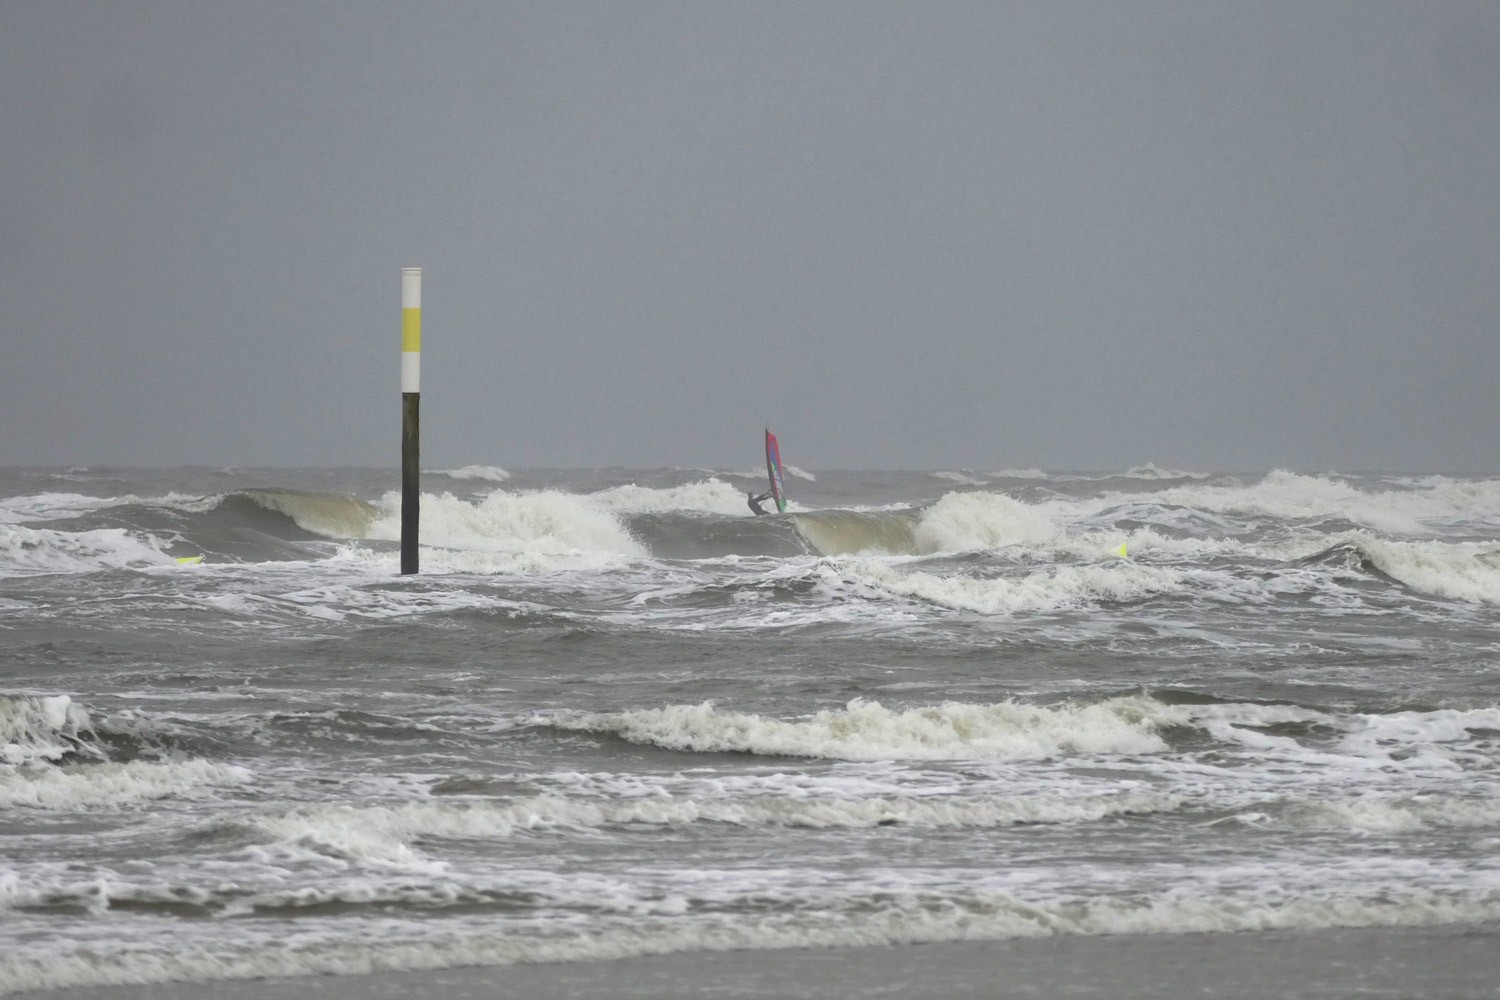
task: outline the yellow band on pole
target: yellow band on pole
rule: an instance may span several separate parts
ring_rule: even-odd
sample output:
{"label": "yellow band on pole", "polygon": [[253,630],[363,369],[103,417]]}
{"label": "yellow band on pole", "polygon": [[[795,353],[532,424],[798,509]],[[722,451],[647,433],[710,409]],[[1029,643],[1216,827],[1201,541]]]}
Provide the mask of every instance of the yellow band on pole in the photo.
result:
{"label": "yellow band on pole", "polygon": [[421,308],[403,308],[402,313],[402,352],[420,352],[421,330]]}

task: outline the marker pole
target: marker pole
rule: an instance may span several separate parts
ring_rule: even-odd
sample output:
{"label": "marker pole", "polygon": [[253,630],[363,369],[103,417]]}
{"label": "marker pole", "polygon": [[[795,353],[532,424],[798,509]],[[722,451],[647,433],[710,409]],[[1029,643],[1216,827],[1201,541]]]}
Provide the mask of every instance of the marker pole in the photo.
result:
{"label": "marker pole", "polygon": [[421,267],[403,267],[402,272],[402,353],[401,380],[403,421],[402,428],[401,575],[418,574],[418,544],[420,493],[419,426],[421,311]]}

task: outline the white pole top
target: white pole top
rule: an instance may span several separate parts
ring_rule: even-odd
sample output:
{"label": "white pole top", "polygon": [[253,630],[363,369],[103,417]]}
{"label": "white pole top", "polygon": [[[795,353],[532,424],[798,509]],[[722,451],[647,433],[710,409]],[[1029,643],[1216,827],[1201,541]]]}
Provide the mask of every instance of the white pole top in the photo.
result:
{"label": "white pole top", "polygon": [[418,267],[402,267],[402,309],[421,309],[421,283],[422,269]]}

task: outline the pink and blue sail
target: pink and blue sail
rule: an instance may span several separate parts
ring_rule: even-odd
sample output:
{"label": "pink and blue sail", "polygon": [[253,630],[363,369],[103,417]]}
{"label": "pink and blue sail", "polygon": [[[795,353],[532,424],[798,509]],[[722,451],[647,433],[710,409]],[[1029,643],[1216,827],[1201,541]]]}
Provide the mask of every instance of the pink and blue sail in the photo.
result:
{"label": "pink and blue sail", "polygon": [[765,433],[765,441],[766,459],[771,493],[776,505],[778,512],[784,513],[787,509],[782,466],[777,439],[767,426]]}

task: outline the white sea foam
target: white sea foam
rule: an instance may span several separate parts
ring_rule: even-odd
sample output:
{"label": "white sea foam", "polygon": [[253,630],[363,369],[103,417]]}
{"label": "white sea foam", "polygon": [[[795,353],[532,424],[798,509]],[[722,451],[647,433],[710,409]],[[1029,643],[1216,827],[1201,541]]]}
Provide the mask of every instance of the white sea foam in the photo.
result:
{"label": "white sea foam", "polygon": [[0,524],[0,577],[10,577],[94,572],[107,569],[135,568],[156,565],[174,565],[173,560],[162,552],[155,538],[133,536],[123,529],[113,528],[76,532],[63,532],[50,529],[36,529],[10,524]]}
{"label": "white sea foam", "polygon": [[[1117,554],[1121,542],[1129,542],[1129,552],[1150,551],[1176,557],[1199,557],[1219,555],[1267,556],[1244,541],[1221,536],[1231,533],[1234,527],[1220,518],[1187,509],[1136,504],[1123,513],[1114,503],[1102,513],[1088,510],[1090,505],[1068,500],[1029,504],[995,491],[950,492],[926,509],[859,510],[818,511],[797,516],[796,523],[806,539],[824,555],[875,554],[899,555],[953,553],[1016,548],[1029,557],[1046,556],[1096,561]],[[1107,527],[1123,516],[1157,522],[1161,530],[1147,525],[1124,532]],[[1094,530],[1077,531],[1080,506],[1104,526]],[[1281,553],[1274,558],[1297,558],[1306,554],[1305,546],[1293,554]],[[1163,533],[1165,528],[1191,532],[1189,538]]]}
{"label": "white sea foam", "polygon": [[854,560],[839,564],[838,571],[865,586],[899,596],[916,599],[952,609],[988,615],[999,615],[1052,610],[1091,605],[1104,601],[1125,602],[1186,590],[1190,578],[1183,572],[1167,567],[1149,566],[1131,560],[1117,559],[1098,564],[1056,566],[1016,576],[977,578],[960,575],[945,576],[919,571],[904,571],[889,563],[872,560]]}
{"label": "white sea foam", "polygon": [[[629,533],[614,514],[586,498],[556,491],[514,492],[499,490],[474,503],[446,494],[424,495],[421,508],[421,538],[425,545],[464,550],[474,553],[530,554],[548,556],[603,554],[631,557],[645,556],[645,549]],[[368,530],[371,538],[397,540],[400,536],[400,494],[392,493],[383,498],[382,513]]]}
{"label": "white sea foam", "polygon": [[1431,520],[1440,521],[1493,523],[1494,516],[1500,509],[1500,479],[1472,480],[1458,480],[1435,477],[1424,488],[1412,494],[1412,498],[1423,510],[1424,516]]}
{"label": "white sea foam", "polygon": [[1221,723],[1238,727],[1266,728],[1290,724],[1317,725],[1336,728],[1341,725],[1340,717],[1325,711],[1294,705],[1229,702],[1175,707],[1173,712],[1180,713],[1179,719],[1188,718],[1195,724],[1206,728],[1210,724]]}
{"label": "white sea foam", "polygon": [[1049,542],[1060,535],[1060,527],[1038,509],[999,493],[985,492],[958,492],[946,494],[924,511],[915,531],[916,543],[919,551],[930,553],[967,551]]}
{"label": "white sea foam", "polygon": [[[247,821],[283,853],[330,856],[362,863],[439,872],[444,866],[427,858],[410,844],[419,830],[407,819],[421,806],[409,805],[378,809],[331,804],[306,806],[286,813],[259,816]],[[258,855],[265,852],[261,847],[250,852]]]}
{"label": "white sea foam", "polygon": [[1155,502],[1180,504],[1209,512],[1240,513],[1296,520],[1340,517],[1381,532],[1393,534],[1422,534],[1444,524],[1488,518],[1500,507],[1500,480],[1442,482],[1425,489],[1365,490],[1341,478],[1303,475],[1276,469],[1252,485],[1184,485],[1152,494]]}
{"label": "white sea foam", "polygon": [[1363,833],[1403,833],[1427,829],[1487,829],[1500,827],[1500,803],[1492,799],[1470,798],[1429,794],[1417,796],[1363,796],[1340,800],[1296,800],[1267,805],[1276,821],[1303,828],[1345,830]]}
{"label": "white sea foam", "polygon": [[1500,547],[1485,544],[1390,540],[1361,536],[1355,543],[1378,569],[1414,589],[1441,597],[1486,604],[1500,604]]}
{"label": "white sea foam", "polygon": [[[210,593],[192,598],[201,603],[235,615],[261,619],[291,612],[328,621],[342,621],[349,618],[378,620],[479,608],[494,609],[519,609],[526,606],[488,594],[453,588],[409,590],[370,589],[367,584],[338,582],[272,595],[224,593]],[[475,573],[515,571],[517,566],[528,565],[534,573],[558,568],[558,561],[524,557],[507,561],[507,556],[487,554],[475,556],[438,549],[423,553],[423,563],[430,571]],[[365,567],[389,566],[392,555],[359,550]]]}
{"label": "white sea foam", "polygon": [[87,810],[109,808],[181,795],[206,786],[232,786],[250,782],[254,776],[247,768],[199,760],[177,762],[132,761],[123,763],[103,762],[44,768],[0,769],[0,808],[27,807],[48,810]]}
{"label": "white sea foam", "polygon": [[[722,709],[709,702],[615,713],[558,712],[538,714],[533,722],[573,731],[612,733],[632,742],[691,752],[732,752],[854,761],[949,760],[1023,761],[1096,754],[1161,754],[1169,751],[1161,731],[1175,727],[1196,728],[1225,745],[1351,774],[1390,776],[1424,770],[1457,771],[1455,760],[1476,744],[1475,732],[1500,730],[1500,708],[1342,715],[1291,705],[1240,703],[1173,705],[1145,695],[1115,697],[1091,704],[1034,705],[1010,701],[988,704],[947,703],[893,710],[878,702],[856,699],[840,710],[825,710],[806,717],[783,719]],[[1287,725],[1316,727],[1326,733],[1323,750],[1265,730]]]}
{"label": "white sea foam", "polygon": [[[1249,556],[1287,562],[1298,562],[1343,549],[1356,554],[1376,570],[1410,589],[1433,596],[1481,604],[1500,604],[1500,547],[1493,543],[1385,538],[1363,529],[1330,535],[1294,536],[1269,543],[1245,544],[1242,551]],[[1223,554],[1233,554],[1234,543],[1227,543]]]}
{"label": "white sea foam", "polygon": [[[652,745],[706,749],[696,760],[644,750],[611,755],[616,738],[518,731],[505,744],[567,751],[495,758],[445,720],[442,737],[404,744],[389,788],[339,780],[368,761],[370,739],[333,754],[279,756],[248,799],[220,791],[240,776],[204,762],[55,763],[45,752],[0,768],[0,812],[18,805],[0,887],[24,884],[26,909],[5,912],[0,985],[191,978],[581,957],[732,947],[822,946],[1043,933],[1165,932],[1494,920],[1500,876],[1482,861],[1500,829],[1495,740],[1500,713],[1483,707],[1489,547],[1264,520],[1251,500],[1216,514],[1177,504],[1190,485],[1113,481],[1118,496],[1074,498],[1032,487],[1019,510],[1045,527],[1020,543],[954,503],[952,557],[845,560],[794,556],[655,563],[608,547],[628,511],[703,509],[691,491],[574,496],[609,525],[604,548],[518,528],[497,548],[428,547],[424,570],[532,573],[573,565],[608,567],[552,581],[389,580],[395,554],[353,544],[330,560],[134,574],[123,601],[113,579],[37,581],[35,597],[40,642],[73,617],[84,631],[57,655],[86,654],[91,627],[113,615],[101,651],[120,648],[138,606],[143,629],[215,620],[199,602],[349,621],[351,628],[259,628],[252,644],[374,632],[355,621],[473,606],[502,612],[429,623],[489,635],[518,594],[667,651],[655,622],[708,629],[675,655],[579,667],[558,642],[557,706],[615,709],[721,697],[709,719],[611,719]],[[188,713],[244,752],[243,726],[217,710],[242,700],[327,704],[327,677],[240,688],[241,669],[203,650],[182,670],[133,655],[121,671],[94,673],[110,705],[142,695]],[[728,629],[876,619],[888,628],[807,628],[797,648],[842,634],[870,651],[821,674],[761,674],[753,692],[711,656]],[[1186,706],[1140,696],[1139,718],[1097,721],[1064,704],[1001,735],[947,718],[943,697],[993,703],[1015,692],[1116,691],[1139,684],[1183,686]],[[469,658],[414,687],[362,682],[333,692],[411,716],[528,711]],[[1454,481],[1418,482],[1390,502],[1428,528],[1462,512]],[[1146,582],[1166,563],[1179,575],[1165,592],[1193,598],[1134,608],[1095,607]],[[807,715],[841,686],[887,698],[879,726],[849,710]],[[472,753],[474,783],[502,795],[427,794],[424,771],[461,767]],[[1025,608],[1018,584],[1039,589],[1036,617],[982,622],[940,608]],[[568,788],[552,767],[635,769],[608,788]],[[1374,584],[1351,553],[1279,566],[1346,537],[1364,561],[1403,584]],[[174,919],[164,914],[202,900],[214,915],[267,908],[252,920]],[[1401,700],[1470,708],[1359,714],[1349,708]],[[1102,666],[1098,677],[1032,651],[1036,640]],[[1269,615],[1249,602],[1299,588],[1307,594]],[[1388,499],[1366,479],[1350,479],[1354,505]],[[1277,703],[1200,705],[1192,695],[1277,699]],[[116,808],[125,814],[60,818],[35,812]],[[940,491],[907,474],[890,495]],[[160,904],[161,919],[111,902]],[[911,643],[937,652],[937,660],[901,653]],[[902,864],[921,844],[932,865]],[[1068,728],[1105,749],[1065,743]],[[685,518],[640,519],[660,531]],[[1341,706],[1302,709],[1280,698]],[[135,632],[154,651],[161,632]],[[47,651],[19,650],[37,668]],[[1133,559],[1110,558],[1127,538]]]}
{"label": "white sea foam", "polygon": [[809,481],[816,481],[815,475],[798,467],[790,465],[783,465],[784,471],[791,476]]}
{"label": "white sea foam", "polygon": [[383,904],[398,904],[428,909],[445,906],[492,903],[515,895],[504,888],[435,878],[425,884],[407,881],[383,884],[350,879],[315,886],[277,879],[273,887],[256,888],[231,882],[185,885],[162,881],[131,880],[114,874],[109,877],[80,880],[63,877],[8,881],[0,874],[0,910],[65,905],[85,907],[102,917],[121,904],[154,905],[176,908],[192,906],[219,917],[247,916],[264,909],[286,910],[333,904],[350,904],[373,907]]}
{"label": "white sea foam", "polygon": [[104,498],[73,493],[45,493],[33,495],[13,496],[0,499],[0,523],[12,523],[73,517],[86,512],[113,505],[116,501],[111,498]]}
{"label": "white sea foam", "polygon": [[589,496],[589,501],[607,510],[625,513],[651,513],[671,511],[690,511],[737,515],[746,514],[745,494],[737,487],[716,478],[674,487],[656,488],[627,485],[610,488]]}
{"label": "white sea foam", "polygon": [[[107,915],[110,906],[118,902],[197,903],[211,894],[203,888],[125,883],[117,879],[96,875],[92,878],[80,879],[70,873],[59,873],[52,877],[37,877],[35,870],[24,880],[13,871],[0,871],[0,913],[35,907],[66,905],[87,909],[94,918]],[[0,974],[0,994],[8,992],[4,978]]]}
{"label": "white sea foam", "polygon": [[681,827],[704,822],[751,827],[783,827],[821,829],[867,829],[895,825],[919,828],[990,828],[1023,824],[1092,822],[1110,816],[1172,812],[1182,807],[1182,797],[1128,789],[1120,792],[1080,795],[1045,794],[993,796],[915,795],[848,796],[821,794],[697,795],[645,794],[631,797],[587,798],[546,794],[506,800],[439,799],[390,805],[302,807],[285,815],[260,817],[254,824],[276,841],[317,845],[323,851],[333,848],[340,856],[386,864],[427,864],[410,846],[423,838],[493,839],[531,831],[562,828],[585,830],[632,826]]}
{"label": "white sea foam", "polygon": [[537,720],[562,729],[613,733],[629,741],[692,752],[733,752],[857,761],[986,759],[1027,760],[1074,754],[1160,753],[1166,746],[1155,730],[1164,713],[1164,705],[1144,699],[1126,696],[1091,705],[1036,706],[1009,701],[982,705],[954,703],[902,710],[889,710],[878,702],[856,699],[841,710],[826,710],[807,718],[785,720],[718,709],[710,703],[613,713],[559,712]]}
{"label": "white sea foam", "polygon": [[506,470],[500,467],[471,464],[457,469],[449,470],[437,470],[435,474],[442,475],[456,479],[471,479],[498,483],[508,481],[512,475]]}
{"label": "white sea foam", "polygon": [[1500,919],[1500,892],[1480,889],[1449,893],[1398,891],[1255,896],[1176,892],[1144,897],[1038,901],[997,890],[972,891],[936,904],[929,894],[883,894],[877,899],[850,899],[842,909],[799,917],[773,915],[697,917],[650,913],[605,922],[585,933],[509,923],[497,928],[409,927],[401,936],[306,934],[294,944],[278,938],[272,928],[242,927],[238,943],[192,949],[96,944],[86,950],[0,957],[0,992],[125,984],[300,976],[612,959],[660,954],[746,950],[860,947],[1066,935],[1161,934],[1481,923]]}
{"label": "white sea foam", "polygon": [[[1274,764],[1268,777],[1284,769],[1304,780],[1311,774],[1337,775],[1355,789],[1387,784],[1383,797],[1412,787],[1413,780],[1429,790],[1442,787],[1473,795],[1483,795],[1489,784],[1471,776],[1475,769],[1486,771],[1494,765],[1487,734],[1500,730],[1500,709],[1443,709],[1381,713],[1337,713],[1289,705],[1222,703],[1171,707],[1179,724],[1201,729],[1226,749],[1236,749],[1263,768]],[[1296,736],[1275,732],[1276,727],[1291,725]],[[1310,809],[1325,800],[1315,796]]]}
{"label": "white sea foam", "polygon": [[47,493],[0,498],[0,523],[15,523],[27,521],[52,520],[75,517],[110,508],[133,505],[163,507],[181,510],[207,510],[222,500],[221,496],[202,497],[173,491],[163,495],[146,497],[130,494],[103,497],[73,493]]}
{"label": "white sea foam", "polygon": [[36,697],[32,696],[0,694],[0,764],[18,765],[42,761],[57,761],[70,754],[80,752],[97,757],[102,755],[92,744],[93,728],[89,715],[66,695]]}
{"label": "white sea foam", "polygon": [[1034,468],[1007,468],[989,473],[992,478],[1007,479],[1047,479],[1050,474],[1042,470]]}
{"label": "white sea foam", "polygon": [[1384,766],[1396,765],[1405,770],[1429,770],[1462,773],[1464,769],[1462,759],[1477,740],[1474,730],[1489,733],[1500,730],[1500,707],[1470,710],[1442,709],[1424,712],[1412,711],[1377,714],[1353,714],[1344,723],[1348,733],[1342,740],[1343,747],[1362,758],[1381,761]]}
{"label": "white sea foam", "polygon": [[[429,545],[424,538],[420,558],[424,573],[462,575],[539,577],[559,573],[601,573],[623,569],[633,557],[623,554],[595,550],[571,549],[545,543],[530,549],[507,550],[496,548],[472,549]],[[326,567],[353,565],[363,571],[386,577],[399,566],[399,554],[351,546],[322,563]],[[446,610],[440,599],[436,601],[389,602],[386,606],[395,616],[422,610]],[[471,607],[498,606],[466,591],[449,591],[443,596],[466,599]]]}
{"label": "white sea foam", "polygon": [[[1230,537],[1181,537],[1165,534],[1150,526],[1124,532],[1092,531],[1063,535],[1028,546],[1029,555],[1099,561],[1125,543],[1130,556],[1154,556],[1160,559],[1202,561],[1216,556],[1292,563],[1341,545],[1351,546],[1381,572],[1412,589],[1429,595],[1480,604],[1500,604],[1500,547],[1486,543],[1382,538],[1366,531],[1292,538],[1271,543],[1257,543]],[[1276,579],[1260,581],[1262,596],[1285,591],[1299,571],[1284,566]],[[1327,590],[1329,583],[1325,577],[1309,577],[1299,589]],[[1251,597],[1245,587],[1255,580],[1239,579],[1238,597]]]}
{"label": "white sea foam", "polygon": [[1124,532],[1112,530],[1087,531],[1060,536],[1052,542],[1029,549],[1027,553],[1034,558],[1043,557],[1096,561],[1119,555],[1119,547],[1124,543],[1128,557],[1151,556],[1161,560],[1201,562],[1214,557],[1266,558],[1266,554],[1257,547],[1237,539],[1218,537],[1184,537],[1168,534],[1149,526]]}

